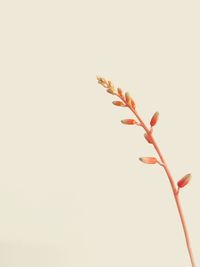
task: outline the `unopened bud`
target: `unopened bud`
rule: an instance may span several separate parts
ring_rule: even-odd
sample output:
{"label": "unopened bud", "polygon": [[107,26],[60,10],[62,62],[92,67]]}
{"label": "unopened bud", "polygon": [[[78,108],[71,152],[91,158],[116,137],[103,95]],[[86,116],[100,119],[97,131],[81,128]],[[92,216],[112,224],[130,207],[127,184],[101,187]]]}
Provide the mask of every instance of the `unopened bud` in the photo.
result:
{"label": "unopened bud", "polygon": [[152,140],[151,136],[146,133],[145,132],[144,136],[148,143],[152,144]]}
{"label": "unopened bud", "polygon": [[127,91],[125,94],[125,98],[128,105],[131,105],[131,100],[132,100],[130,95]]}
{"label": "unopened bud", "polygon": [[121,88],[117,88],[118,94],[118,95],[122,97],[123,96],[123,92]]}
{"label": "unopened bud", "polygon": [[140,161],[147,164],[156,164],[157,163],[157,159],[154,157],[143,157],[139,158]]}
{"label": "unopened bud", "polygon": [[134,110],[136,107],[136,105],[133,99],[131,99],[131,106]]}
{"label": "unopened bud", "polygon": [[179,188],[182,188],[190,182],[192,176],[190,175],[192,174],[188,174],[186,175],[181,179],[179,180],[177,184]]}
{"label": "unopened bud", "polygon": [[156,111],[152,118],[150,122],[151,127],[153,127],[157,122],[159,118],[159,113],[157,112]]}
{"label": "unopened bud", "polygon": [[113,89],[114,87],[114,86],[111,81],[108,81],[107,84],[108,88],[109,88]]}
{"label": "unopened bud", "polygon": [[125,119],[123,120],[120,121],[124,124],[131,125],[137,124],[135,123],[137,122],[133,119]]}
{"label": "unopened bud", "polygon": [[114,89],[109,88],[108,90],[107,88],[107,92],[113,95],[114,95],[115,91],[114,93]]}
{"label": "unopened bud", "polygon": [[107,83],[105,79],[99,76],[95,77],[97,78],[99,84],[100,84],[105,87],[107,87]]}
{"label": "unopened bud", "polygon": [[126,106],[123,102],[119,101],[113,101],[112,103],[117,106],[124,107]]}

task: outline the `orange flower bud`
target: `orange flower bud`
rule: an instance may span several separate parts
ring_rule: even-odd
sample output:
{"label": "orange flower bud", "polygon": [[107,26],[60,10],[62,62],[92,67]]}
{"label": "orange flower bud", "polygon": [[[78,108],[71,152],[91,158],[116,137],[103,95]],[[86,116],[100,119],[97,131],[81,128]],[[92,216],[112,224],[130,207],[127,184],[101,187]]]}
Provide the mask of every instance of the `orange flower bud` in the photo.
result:
{"label": "orange flower bud", "polygon": [[99,83],[105,83],[107,81],[105,79],[99,76],[96,76],[97,79]]}
{"label": "orange flower bud", "polygon": [[119,96],[123,97],[121,96],[123,96],[123,92],[121,88],[117,88],[117,89]]}
{"label": "orange flower bud", "polygon": [[150,122],[150,125],[153,127],[157,122],[159,117],[159,113],[157,112],[156,111],[152,118]]}
{"label": "orange flower bud", "polygon": [[115,93],[113,89],[109,88],[108,90],[107,88],[107,92],[113,95],[115,94],[113,93]]}
{"label": "orange flower bud", "polygon": [[139,158],[140,161],[147,164],[153,164],[157,163],[157,159],[154,157],[143,157]]}
{"label": "orange flower bud", "polygon": [[108,81],[107,84],[108,84],[108,88],[114,88],[114,86],[111,81]]}
{"label": "orange flower bud", "polygon": [[136,105],[134,101],[133,100],[132,98],[131,100],[131,106],[134,110],[136,107]]}
{"label": "orange flower bud", "polygon": [[113,101],[112,103],[117,106],[124,107],[126,106],[123,102],[119,101]]}
{"label": "orange flower bud", "polygon": [[97,78],[99,85],[100,83],[103,87],[107,87],[107,83],[105,79],[99,76],[95,77]]}
{"label": "orange flower bud", "polygon": [[190,182],[192,176],[190,175],[192,174],[188,174],[186,175],[181,179],[179,180],[177,184],[179,188],[182,188]]}
{"label": "orange flower bud", "polygon": [[132,100],[130,95],[127,91],[125,94],[125,98],[128,105],[131,105],[131,100]]}
{"label": "orange flower bud", "polygon": [[152,144],[152,140],[151,136],[150,136],[146,133],[145,132],[144,136],[148,143]]}
{"label": "orange flower bud", "polygon": [[137,124],[135,123],[137,122],[133,119],[125,119],[123,120],[120,121],[124,124],[131,125]]}

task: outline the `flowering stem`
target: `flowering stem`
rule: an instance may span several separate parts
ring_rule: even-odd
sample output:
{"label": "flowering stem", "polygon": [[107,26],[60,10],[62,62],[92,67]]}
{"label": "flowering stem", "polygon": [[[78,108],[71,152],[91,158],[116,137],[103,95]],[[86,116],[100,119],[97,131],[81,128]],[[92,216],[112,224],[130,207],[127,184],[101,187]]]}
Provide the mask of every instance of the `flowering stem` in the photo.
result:
{"label": "flowering stem", "polygon": [[121,121],[122,123],[132,125],[134,124],[143,128],[146,133],[145,137],[148,142],[153,145],[161,161],[158,161],[154,158],[150,158],[144,157],[139,159],[144,163],[153,164],[157,163],[164,168],[165,171],[169,180],[174,197],[180,218],[183,230],[190,259],[192,267],[196,267],[191,247],[189,235],[186,224],[181,205],[179,197],[179,193],[180,187],[185,186],[189,181],[192,175],[188,174],[181,179],[178,183],[178,188],[176,185],[166,162],[153,136],[153,127],[157,122],[159,115],[158,111],[154,114],[150,122],[151,128],[150,126],[150,130],[143,121],[140,116],[137,112],[135,108],[136,106],[134,100],[130,96],[128,92],[126,92],[124,97],[122,89],[117,87],[117,93],[113,85],[110,81],[106,81],[103,77],[97,77],[98,83],[100,83],[103,87],[107,88],[107,92],[120,98],[123,101],[114,101],[113,104],[117,106],[128,107],[133,113],[136,117],[138,121],[136,121],[133,119],[126,119]]}
{"label": "flowering stem", "polygon": [[195,264],[194,257],[192,251],[189,234],[187,228],[181,205],[179,197],[179,188],[177,189],[173,178],[168,167],[166,162],[151,132],[145,124],[135,109],[129,107],[134,114],[137,118],[141,125],[145,131],[151,138],[152,145],[153,145],[162,163],[162,165],[168,177],[173,193],[177,207],[178,211],[180,217],[183,230],[189,255],[192,266],[193,267],[197,266]]}

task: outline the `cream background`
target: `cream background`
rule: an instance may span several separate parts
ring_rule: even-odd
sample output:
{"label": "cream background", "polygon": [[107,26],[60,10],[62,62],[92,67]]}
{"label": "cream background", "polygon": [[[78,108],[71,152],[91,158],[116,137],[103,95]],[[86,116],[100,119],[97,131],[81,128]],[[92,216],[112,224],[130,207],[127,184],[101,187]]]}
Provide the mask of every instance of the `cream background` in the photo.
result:
{"label": "cream background", "polygon": [[112,80],[114,84],[130,92],[137,102],[138,110],[147,122],[157,109],[160,113],[160,118],[155,135],[174,175],[178,179],[190,171],[193,175],[192,183],[180,194],[186,216],[198,267],[200,263],[200,233],[199,229],[200,175],[199,167],[200,131],[199,123],[200,51],[199,27],[200,23],[200,8],[199,1],[171,1],[126,1],[88,1],[8,1],[0,2],[0,25],[1,29],[0,56],[0,116],[1,120],[0,143],[0,215],[0,266],[5,267],[45,266],[68,267],[174,266],[188,267],[190,264],[176,208],[167,179],[161,168],[143,165],[137,160],[139,156],[154,155],[152,148],[144,142],[142,130],[121,125],[120,120],[130,116],[129,112],[112,106],[113,97],[105,93],[95,80],[97,74]]}

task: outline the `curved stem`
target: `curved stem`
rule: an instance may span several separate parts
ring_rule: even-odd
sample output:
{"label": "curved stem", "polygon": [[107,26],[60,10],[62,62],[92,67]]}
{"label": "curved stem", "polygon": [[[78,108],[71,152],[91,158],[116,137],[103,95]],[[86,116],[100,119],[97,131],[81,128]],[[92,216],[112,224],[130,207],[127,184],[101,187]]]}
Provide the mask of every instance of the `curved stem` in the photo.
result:
{"label": "curved stem", "polygon": [[174,180],[166,162],[153,136],[153,129],[151,126],[150,131],[139,115],[135,109],[135,104],[131,98],[130,97],[128,93],[126,93],[124,98],[121,88],[118,88],[118,93],[116,93],[112,84],[110,81],[106,81],[104,78],[98,77],[97,78],[99,83],[103,86],[108,89],[107,92],[112,93],[110,94],[115,95],[118,97],[124,102],[125,106],[129,108],[131,110],[138,120],[138,121],[137,125],[142,127],[150,138],[151,139],[151,143],[154,147],[159,157],[161,162],[158,164],[162,165],[166,173],[169,180],[176,204],[180,218],[183,230],[190,259],[192,266],[192,267],[196,267],[196,264],[195,264],[191,246],[190,241],[189,235],[186,224],[181,205],[179,197],[179,189],[175,184]]}
{"label": "curved stem", "polygon": [[176,204],[178,210],[182,225],[183,230],[189,255],[192,266],[193,267],[195,267],[194,257],[192,251],[189,235],[186,224],[182,209],[179,197],[178,190],[176,187],[175,183],[169,169],[165,160],[151,132],[145,124],[139,115],[136,111],[136,110],[129,107],[134,114],[137,118],[143,128],[147,134],[151,137],[152,143],[163,165],[163,167],[168,177],[172,189]]}
{"label": "curved stem", "polygon": [[155,149],[161,161],[163,167],[166,173],[169,180],[176,204],[180,218],[184,234],[188,252],[192,266],[192,267],[196,267],[193,254],[192,251],[190,239],[186,224],[181,205],[179,197],[179,188],[176,187],[174,180],[166,162],[153,136],[153,127],[149,130],[148,128],[137,112],[133,107],[129,105],[124,97],[117,94],[114,94],[117,96],[125,103],[127,107],[131,110],[138,120],[138,125],[140,125],[150,137],[151,138],[151,142]]}
{"label": "curved stem", "polygon": [[192,251],[190,239],[186,224],[182,209],[179,197],[179,190],[176,188],[175,183],[169,169],[165,160],[154,138],[151,132],[147,127],[136,111],[131,108],[132,111],[140,122],[142,126],[148,135],[151,137],[152,143],[160,159],[163,164],[163,167],[168,177],[172,189],[176,204],[178,210],[182,225],[183,230],[189,255],[192,266],[193,267],[197,266],[195,264],[194,257]]}

